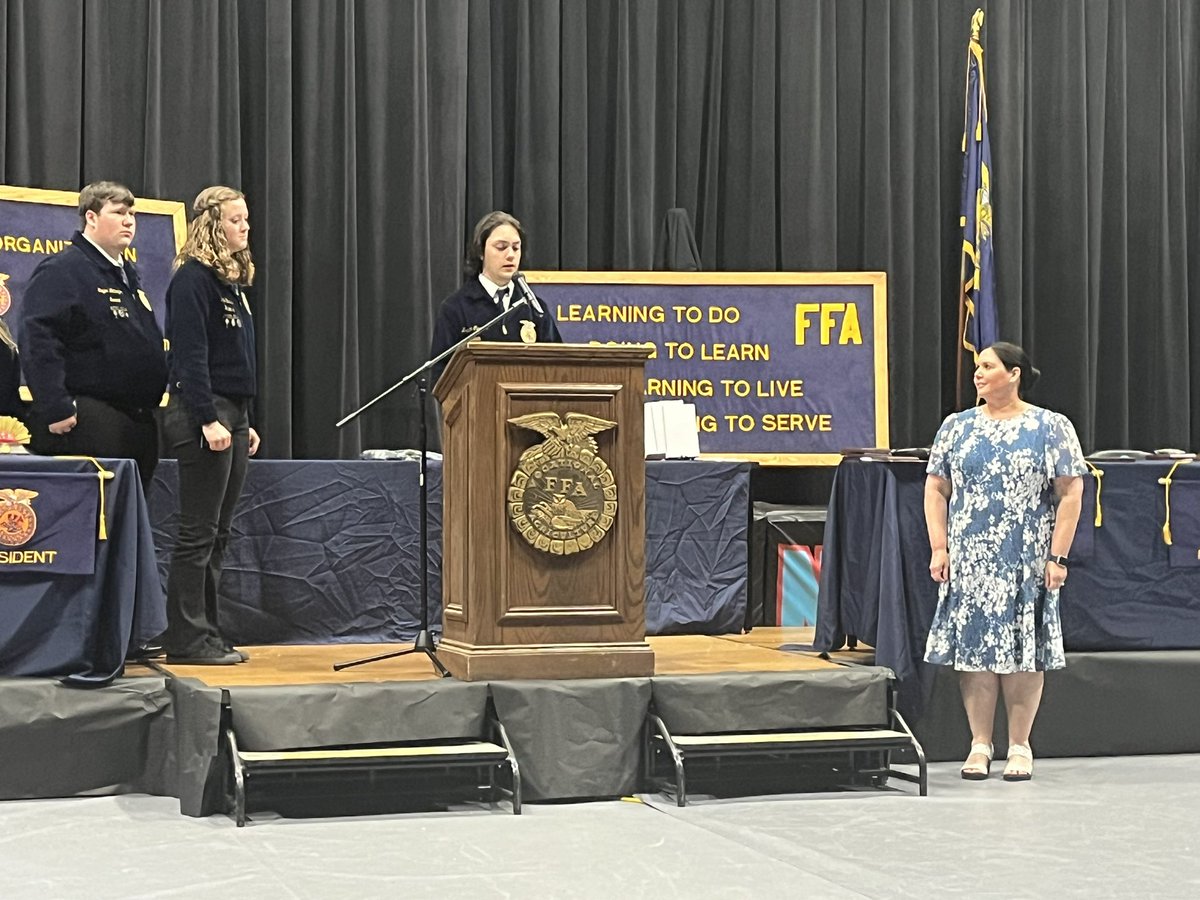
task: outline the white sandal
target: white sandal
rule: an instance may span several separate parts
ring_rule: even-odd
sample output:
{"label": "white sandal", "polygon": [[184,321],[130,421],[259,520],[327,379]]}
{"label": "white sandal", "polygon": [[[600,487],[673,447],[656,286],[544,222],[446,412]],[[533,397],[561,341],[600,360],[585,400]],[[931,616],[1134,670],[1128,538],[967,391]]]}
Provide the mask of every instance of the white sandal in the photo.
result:
{"label": "white sandal", "polygon": [[[990,766],[994,753],[993,745],[989,743],[972,743],[967,759],[960,771],[961,777],[966,780],[984,780],[988,778],[990,773]],[[971,758],[976,756],[985,756],[985,761],[982,765],[971,762]]]}
{"label": "white sandal", "polygon": [[1034,760],[1030,745],[1017,743],[1010,745],[1003,777],[1007,781],[1027,781],[1032,778]]}

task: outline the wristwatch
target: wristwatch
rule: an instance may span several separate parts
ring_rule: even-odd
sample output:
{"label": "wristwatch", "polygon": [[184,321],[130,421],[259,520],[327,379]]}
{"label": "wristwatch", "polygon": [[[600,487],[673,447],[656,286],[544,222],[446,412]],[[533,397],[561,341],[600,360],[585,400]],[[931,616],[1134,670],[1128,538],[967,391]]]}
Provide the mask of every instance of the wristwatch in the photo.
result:
{"label": "wristwatch", "polygon": [[1048,558],[1048,562],[1052,562],[1064,568],[1068,567],[1069,563],[1069,558],[1064,555],[1050,555]]}

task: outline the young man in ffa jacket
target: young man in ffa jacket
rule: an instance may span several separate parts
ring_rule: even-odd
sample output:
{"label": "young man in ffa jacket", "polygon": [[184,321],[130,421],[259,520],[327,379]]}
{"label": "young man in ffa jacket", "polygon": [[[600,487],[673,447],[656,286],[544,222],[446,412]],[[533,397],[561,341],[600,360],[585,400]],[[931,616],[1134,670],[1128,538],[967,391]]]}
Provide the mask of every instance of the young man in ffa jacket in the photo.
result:
{"label": "young man in ffa jacket", "polygon": [[40,262],[30,279],[21,309],[21,365],[34,401],[30,413],[31,448],[41,454],[131,458],[137,462],[144,490],[149,487],[159,456],[155,413],[167,383],[167,365],[162,334],[133,264],[123,256],[135,235],[134,196],[125,186],[105,181],[89,184],[78,195],[82,228],[63,251]]}
{"label": "young man in ffa jacket", "polygon": [[[465,263],[466,280],[461,288],[442,302],[435,325],[431,346],[431,359],[466,337],[477,332],[498,314],[522,298],[523,287],[513,283],[519,269],[522,252],[523,231],[519,222],[507,212],[493,211],[484,216],[475,226]],[[561,343],[562,339],[550,310],[530,296],[527,304],[486,332],[478,335],[482,340],[533,343]],[[431,373],[435,384],[448,362],[448,358],[437,365]]]}

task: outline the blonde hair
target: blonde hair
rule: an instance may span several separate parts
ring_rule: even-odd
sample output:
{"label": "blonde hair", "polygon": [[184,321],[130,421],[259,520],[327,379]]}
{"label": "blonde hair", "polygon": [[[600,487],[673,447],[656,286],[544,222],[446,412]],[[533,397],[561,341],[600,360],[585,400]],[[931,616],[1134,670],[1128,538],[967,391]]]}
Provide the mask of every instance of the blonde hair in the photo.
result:
{"label": "blonde hair", "polygon": [[193,204],[194,217],[188,226],[187,237],[174,262],[176,270],[189,259],[195,259],[214,270],[220,277],[231,284],[248,285],[253,283],[255,268],[248,248],[235,252],[230,251],[222,226],[222,207],[224,203],[245,198],[243,193],[227,186],[213,186],[200,191]]}
{"label": "blonde hair", "polygon": [[0,342],[7,346],[15,354],[18,350],[17,345],[7,325],[2,317],[0,317]]}

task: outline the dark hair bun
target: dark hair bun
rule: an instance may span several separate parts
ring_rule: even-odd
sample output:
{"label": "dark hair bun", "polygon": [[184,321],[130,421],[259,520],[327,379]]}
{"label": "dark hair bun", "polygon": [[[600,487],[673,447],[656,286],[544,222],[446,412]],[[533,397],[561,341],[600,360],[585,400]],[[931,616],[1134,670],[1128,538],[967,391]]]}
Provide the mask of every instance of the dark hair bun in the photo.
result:
{"label": "dark hair bun", "polygon": [[1021,377],[1019,388],[1019,395],[1023,398],[1039,379],[1041,373],[1032,363],[1027,353],[1019,346],[1010,342],[1002,341],[996,341],[987,348],[994,352],[1006,370],[1020,369]]}

